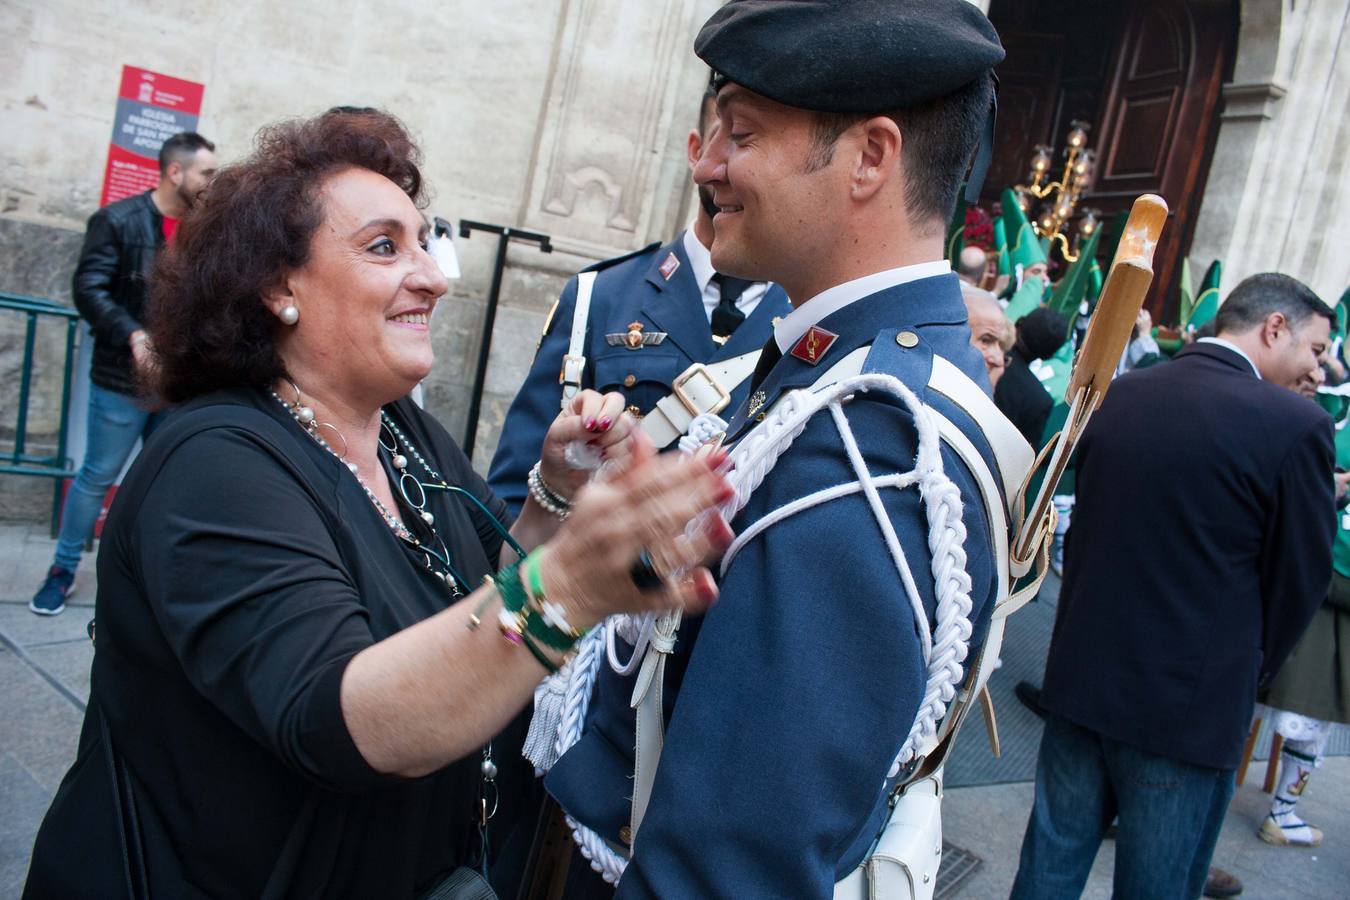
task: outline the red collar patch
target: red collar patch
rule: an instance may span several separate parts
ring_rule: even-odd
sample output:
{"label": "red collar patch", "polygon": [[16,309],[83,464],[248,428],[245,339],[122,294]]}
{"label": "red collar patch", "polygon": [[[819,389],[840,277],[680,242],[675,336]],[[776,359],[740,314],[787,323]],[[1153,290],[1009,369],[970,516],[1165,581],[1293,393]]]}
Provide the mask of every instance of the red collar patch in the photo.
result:
{"label": "red collar patch", "polygon": [[790,355],[813,366],[819,362],[839,336],[834,333],[817,326],[811,326],[791,350]]}
{"label": "red collar patch", "polygon": [[670,251],[659,267],[659,271],[663,277],[663,279],[668,281],[680,266],[680,261],[673,252]]}

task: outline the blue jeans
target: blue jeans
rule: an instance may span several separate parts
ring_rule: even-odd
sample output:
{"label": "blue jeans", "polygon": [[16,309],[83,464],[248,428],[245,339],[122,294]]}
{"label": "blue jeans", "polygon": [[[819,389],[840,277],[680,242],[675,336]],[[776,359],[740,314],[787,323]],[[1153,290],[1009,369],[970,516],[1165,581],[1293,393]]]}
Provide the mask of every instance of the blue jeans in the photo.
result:
{"label": "blue jeans", "polygon": [[107,492],[121,471],[138,440],[149,435],[163,420],[165,412],[150,413],[140,408],[131,397],[91,384],[88,411],[87,440],[84,459],[64,501],[54,565],[74,571],[78,565],[83,547],[91,536]]}
{"label": "blue jeans", "polygon": [[1150,754],[1048,714],[1039,754],[1034,804],[1021,849],[1020,864],[1011,896],[1014,900],[1055,900],[1080,897],[1106,829],[1114,819],[1119,818],[1113,886],[1114,897],[1192,900],[1201,896],[1213,852],[1235,787],[1234,772],[1198,766]]}

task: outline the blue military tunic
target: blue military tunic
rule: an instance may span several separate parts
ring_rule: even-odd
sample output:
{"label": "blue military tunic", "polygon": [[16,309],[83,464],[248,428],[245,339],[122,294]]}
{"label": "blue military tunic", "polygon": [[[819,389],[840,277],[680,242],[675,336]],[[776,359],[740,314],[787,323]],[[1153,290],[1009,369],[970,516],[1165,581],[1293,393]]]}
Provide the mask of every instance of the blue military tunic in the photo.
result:
{"label": "blue military tunic", "polygon": [[[665,247],[654,244],[634,254],[597,264],[584,353],[587,359],[580,386],[601,391],[623,393],[627,405],[644,414],[671,391],[673,379],[695,362],[718,362],[761,348],[771,335],[773,319],[792,311],[783,289],[772,284],[753,311],[722,346],[715,344],[700,289],[683,246],[683,233]],[[547,428],[558,415],[561,393],[559,374],[570,340],[578,282],[573,277],[566,286],[524,384],[509,409],[487,480],[494,491],[518,514],[526,496],[526,474],[539,456]],[[626,335],[632,323],[642,323],[644,333],[666,333],[661,343],[633,349],[608,344],[607,334]],[[745,383],[733,392],[729,414],[748,392]]]}
{"label": "blue military tunic", "polygon": [[[649,806],[619,896],[824,896],[860,862],[884,822],[887,774],[916,717],[927,679],[916,622],[880,528],[862,495],[855,494],[808,509],[772,526],[744,546],[721,580],[721,601],[701,620],[685,622],[666,677],[667,735]],[[997,473],[983,432],[951,403],[925,387],[933,355],[944,356],[988,392],[984,361],[972,347],[957,279],[949,274],[889,287],[825,317],[818,326],[839,335],[815,367],[786,354],[760,384],[767,408],[789,390],[809,387],[831,366],[859,347],[872,345],[864,370],[893,374],[962,429]],[[556,763],[545,784],[565,810],[619,847],[629,819],[633,769],[632,682],[603,667],[581,740]],[[738,533],[787,502],[855,478],[831,415],[817,414],[782,457],[732,524]],[[874,392],[857,396],[842,408],[873,476],[913,469],[918,438],[909,412],[896,398]],[[975,480],[955,454],[942,446],[943,466],[962,494],[976,643],[983,639],[997,586],[989,525]],[[926,517],[916,488],[881,491],[933,627],[935,602]],[[754,418],[742,407],[730,429],[741,434]],[[902,330],[918,335],[918,345],[906,349],[895,340]]]}

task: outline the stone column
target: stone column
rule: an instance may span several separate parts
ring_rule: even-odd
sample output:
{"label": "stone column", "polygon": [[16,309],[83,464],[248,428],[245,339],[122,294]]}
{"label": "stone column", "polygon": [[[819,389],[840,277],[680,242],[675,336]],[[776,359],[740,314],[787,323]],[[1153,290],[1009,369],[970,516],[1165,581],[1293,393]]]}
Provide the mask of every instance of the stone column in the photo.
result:
{"label": "stone column", "polygon": [[1331,303],[1350,281],[1350,256],[1339,249],[1350,224],[1350,179],[1344,159],[1350,151],[1350,129],[1344,112],[1350,99],[1350,48],[1341,45],[1350,0],[1293,3],[1288,0],[1244,0],[1233,80],[1224,87],[1220,131],[1190,253],[1194,269],[1201,272],[1215,257],[1224,261],[1224,293],[1247,275],[1262,271],[1282,271],[1304,281]]}

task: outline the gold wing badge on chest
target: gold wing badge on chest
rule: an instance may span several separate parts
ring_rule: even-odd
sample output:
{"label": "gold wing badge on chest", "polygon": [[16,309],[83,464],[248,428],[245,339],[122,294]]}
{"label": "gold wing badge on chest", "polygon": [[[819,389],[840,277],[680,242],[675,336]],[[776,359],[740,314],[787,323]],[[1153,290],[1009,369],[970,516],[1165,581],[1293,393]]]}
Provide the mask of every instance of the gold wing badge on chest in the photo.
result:
{"label": "gold wing badge on chest", "polygon": [[644,333],[644,324],[640,322],[633,322],[628,325],[628,331],[624,333],[615,333],[605,334],[606,341],[609,346],[623,346],[630,350],[637,350],[645,346],[653,346],[661,344],[669,334],[665,332],[656,332]]}

